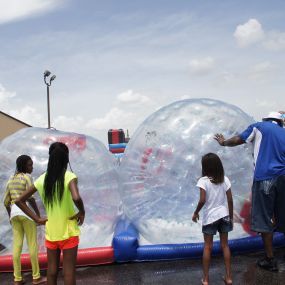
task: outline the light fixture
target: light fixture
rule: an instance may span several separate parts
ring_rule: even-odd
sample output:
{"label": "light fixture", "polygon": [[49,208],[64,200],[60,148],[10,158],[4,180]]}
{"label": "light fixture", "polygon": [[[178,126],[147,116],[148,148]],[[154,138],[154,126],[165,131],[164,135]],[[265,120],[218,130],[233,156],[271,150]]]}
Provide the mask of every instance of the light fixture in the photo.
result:
{"label": "light fixture", "polygon": [[47,104],[48,120],[48,126],[49,130],[51,128],[50,119],[50,107],[49,90],[50,85],[51,87],[51,83],[54,79],[55,81],[56,75],[52,75],[49,80],[49,82],[47,82],[48,77],[52,74],[51,73],[49,70],[45,70],[44,73],[44,81],[47,87]]}

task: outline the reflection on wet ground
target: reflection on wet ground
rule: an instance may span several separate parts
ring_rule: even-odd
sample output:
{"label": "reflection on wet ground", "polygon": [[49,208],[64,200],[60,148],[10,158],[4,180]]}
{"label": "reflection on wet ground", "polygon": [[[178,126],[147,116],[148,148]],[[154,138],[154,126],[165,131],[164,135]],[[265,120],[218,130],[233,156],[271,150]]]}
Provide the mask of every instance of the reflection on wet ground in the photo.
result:
{"label": "reflection on wet ground", "polygon": [[[116,264],[77,268],[77,285],[86,285],[90,284],[107,285],[127,285],[150,284],[161,285],[159,284],[178,285],[201,284],[202,269],[201,264],[201,258],[194,260],[179,260],[135,263]],[[263,257],[263,253],[257,253],[234,255],[232,259],[233,278],[234,284],[259,285],[278,285],[285,284],[285,261],[283,258],[285,252],[285,248],[274,250],[279,264],[279,272],[275,273],[269,272],[256,267],[255,263],[257,259]],[[210,272],[210,284],[223,284],[222,277],[224,274],[224,266],[222,257],[213,257]],[[13,284],[13,277],[12,273],[0,273],[0,284]],[[29,272],[24,275],[28,285],[31,280],[31,273]],[[59,272],[58,285],[63,285],[62,272]]]}

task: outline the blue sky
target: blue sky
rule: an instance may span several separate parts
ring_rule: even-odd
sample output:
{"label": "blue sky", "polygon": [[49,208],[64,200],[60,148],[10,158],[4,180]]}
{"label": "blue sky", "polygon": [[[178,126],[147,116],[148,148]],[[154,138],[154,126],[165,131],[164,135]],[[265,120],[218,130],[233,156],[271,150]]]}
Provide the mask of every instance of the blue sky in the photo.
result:
{"label": "blue sky", "polygon": [[85,0],[81,1],[67,0],[0,0],[0,39],[1,43],[0,64],[0,110],[9,114],[34,126],[47,127],[46,87],[43,81],[43,72],[47,69],[57,76],[50,89],[51,117],[51,125],[57,129],[89,134],[107,144],[107,133],[109,128],[119,128],[128,129],[131,135],[147,116],[163,106],[185,98],[209,98],[218,99],[238,106],[257,120],[270,111],[284,109],[285,83],[285,2],[280,0],[267,1],[221,0],[217,1],[209,0],[200,1],[194,0]]}

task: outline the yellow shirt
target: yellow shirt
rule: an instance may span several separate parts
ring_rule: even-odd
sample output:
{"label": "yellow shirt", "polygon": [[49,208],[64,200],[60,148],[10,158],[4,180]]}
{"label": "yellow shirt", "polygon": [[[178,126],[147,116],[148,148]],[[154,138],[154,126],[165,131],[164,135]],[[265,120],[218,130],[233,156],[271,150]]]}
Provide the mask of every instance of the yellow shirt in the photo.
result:
{"label": "yellow shirt", "polygon": [[34,185],[38,191],[41,197],[45,207],[47,215],[48,220],[46,224],[46,239],[50,241],[59,241],[67,239],[73,236],[79,236],[80,232],[78,225],[76,220],[68,220],[71,216],[75,215],[74,203],[72,199],[71,193],[69,189],[69,185],[70,181],[77,178],[75,174],[66,170],[64,180],[64,189],[63,196],[61,202],[57,201],[53,203],[53,207],[45,205],[43,197],[44,195],[44,182],[46,173],[42,174],[34,183]]}
{"label": "yellow shirt", "polygon": [[4,203],[5,207],[13,205],[16,199],[20,197],[32,184],[32,179],[30,175],[22,173],[18,173],[10,177],[9,181],[7,182],[6,191],[4,197]]}
{"label": "yellow shirt", "polygon": [[[10,207],[10,220],[11,220],[16,216],[23,216],[31,220],[33,220],[23,212],[15,203],[16,199],[20,197],[32,184],[32,178],[30,174],[20,173],[18,173],[10,177],[9,181],[7,182],[6,191],[4,197],[4,203],[5,207]],[[27,206],[29,206],[28,203]]]}

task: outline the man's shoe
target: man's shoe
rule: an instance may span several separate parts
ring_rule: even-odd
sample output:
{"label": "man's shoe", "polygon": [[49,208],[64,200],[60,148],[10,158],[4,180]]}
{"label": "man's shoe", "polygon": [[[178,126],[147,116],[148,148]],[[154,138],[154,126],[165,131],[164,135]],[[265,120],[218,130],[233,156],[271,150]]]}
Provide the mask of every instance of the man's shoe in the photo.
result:
{"label": "man's shoe", "polygon": [[269,271],[276,272],[278,271],[277,262],[274,258],[270,258],[266,257],[257,261],[257,264],[259,267]]}

